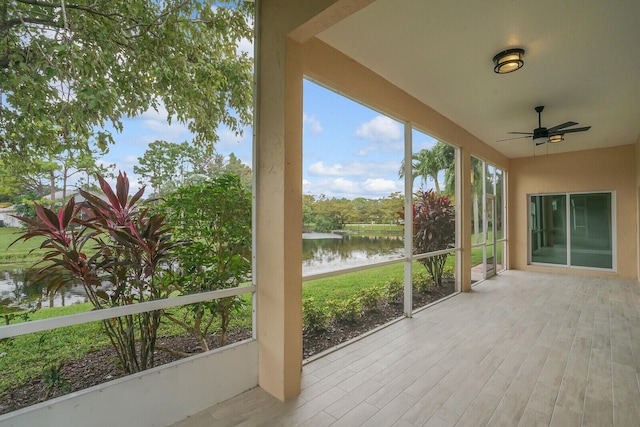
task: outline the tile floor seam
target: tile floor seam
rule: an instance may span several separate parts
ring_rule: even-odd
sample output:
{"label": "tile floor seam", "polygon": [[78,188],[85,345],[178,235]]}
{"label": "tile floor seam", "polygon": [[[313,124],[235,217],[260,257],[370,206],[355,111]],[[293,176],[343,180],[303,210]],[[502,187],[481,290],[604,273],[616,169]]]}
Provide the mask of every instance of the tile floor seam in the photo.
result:
{"label": "tile floor seam", "polygon": [[[541,369],[535,384],[532,390],[534,390],[538,383],[540,383],[540,374],[543,370],[549,360],[549,356],[554,346],[558,340],[560,333],[560,329],[559,327],[551,347],[546,359],[544,364]],[[561,385],[556,389],[556,394],[554,400],[554,410],[558,398]],[[532,392],[525,406],[525,411],[530,402],[533,395],[533,391]],[[563,319],[566,315],[569,311],[572,305],[569,305],[565,311],[565,316],[562,316]],[[568,356],[564,364],[565,368],[563,372],[566,370],[566,366],[568,362]],[[554,411],[552,409],[551,414],[549,421],[551,421]]]}
{"label": "tile floor seam", "polygon": [[[596,313],[595,312],[593,318],[592,335],[590,344],[590,348],[588,361],[587,374],[585,386],[585,390],[582,411],[581,426],[585,425],[584,424],[584,420],[586,411],[587,395],[590,374],[591,364],[591,354],[593,351],[593,338],[595,334]],[[597,313],[598,301],[598,296],[600,292],[600,286],[598,285],[597,289],[595,306],[595,310]]]}
{"label": "tile floor seam", "polygon": [[[562,373],[561,381],[558,390],[554,404],[554,409],[551,415],[551,420],[553,420],[553,416],[556,410],[559,396],[560,396],[560,390],[562,390],[562,387],[565,382],[566,374],[569,363],[570,357],[573,350],[578,330],[578,326],[576,325],[571,344],[571,346],[568,351],[564,369]],[[569,307],[569,311],[574,305],[580,309],[580,313],[582,313],[582,302],[578,305],[574,302]],[[573,293],[575,297],[575,294],[579,289],[575,289]],[[575,301],[575,298],[572,300]],[[579,321],[579,315],[578,318]]]}

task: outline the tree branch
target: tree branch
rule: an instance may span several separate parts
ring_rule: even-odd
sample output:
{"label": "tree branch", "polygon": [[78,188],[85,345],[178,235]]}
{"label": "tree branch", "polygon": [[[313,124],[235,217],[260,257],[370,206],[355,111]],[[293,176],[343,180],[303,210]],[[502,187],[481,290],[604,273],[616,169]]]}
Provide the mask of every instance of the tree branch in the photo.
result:
{"label": "tree branch", "polygon": [[31,18],[27,17],[23,18],[10,19],[6,21],[6,29],[8,29],[18,25],[31,24],[42,25],[57,28],[63,28],[62,26],[51,19],[39,18]]}
{"label": "tree branch", "polygon": [[[86,6],[75,4],[65,4],[66,9],[72,9],[79,10],[87,12],[104,17],[109,18],[116,18],[127,19],[123,14],[112,12],[114,13],[107,13],[101,12],[97,10],[91,6]],[[15,0],[19,3],[48,8],[58,9],[62,7],[60,3],[56,3],[37,0]]]}

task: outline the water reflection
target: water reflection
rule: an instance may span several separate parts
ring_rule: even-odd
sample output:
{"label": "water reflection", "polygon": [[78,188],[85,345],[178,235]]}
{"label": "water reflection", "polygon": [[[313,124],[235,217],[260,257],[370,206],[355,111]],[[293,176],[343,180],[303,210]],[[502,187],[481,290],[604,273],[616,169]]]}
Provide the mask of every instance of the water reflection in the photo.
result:
{"label": "water reflection", "polygon": [[89,302],[82,286],[78,286],[66,285],[53,296],[48,296],[46,292],[47,281],[32,283],[30,280],[28,270],[24,269],[13,269],[9,270],[0,271],[0,312],[7,311],[11,308],[27,309],[36,308],[58,307],[79,303]]}
{"label": "water reflection", "polygon": [[316,233],[304,233],[303,238],[303,275],[316,274],[334,270],[369,264],[376,262],[398,258],[403,255],[403,238],[399,236],[389,236],[377,237],[350,235],[339,236],[335,234],[331,235]]}
{"label": "water reflection", "polygon": [[[303,274],[308,275],[357,266],[370,264],[375,262],[398,258],[403,255],[403,238],[399,236],[391,236],[377,237],[323,233],[304,233],[303,238]],[[75,286],[67,285],[51,297],[46,294],[47,282],[31,283],[26,269],[0,270],[0,312],[8,312],[10,307],[24,309],[36,308],[57,307],[79,303],[89,302],[82,286]]]}

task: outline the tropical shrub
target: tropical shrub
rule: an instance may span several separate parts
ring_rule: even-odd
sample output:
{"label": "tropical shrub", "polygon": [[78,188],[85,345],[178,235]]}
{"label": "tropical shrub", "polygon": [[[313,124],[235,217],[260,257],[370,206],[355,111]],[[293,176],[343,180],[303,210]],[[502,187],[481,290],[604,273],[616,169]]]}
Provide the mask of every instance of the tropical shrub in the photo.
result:
{"label": "tropical shrub", "polygon": [[404,284],[402,280],[398,279],[390,279],[384,284],[383,293],[385,299],[390,303],[394,303],[401,302],[404,294]]}
{"label": "tropical shrub", "polygon": [[421,292],[428,292],[432,287],[434,282],[432,277],[426,271],[422,270],[423,271],[415,271],[412,279],[413,283],[413,287],[417,290]]}
{"label": "tropical shrub", "polygon": [[339,322],[354,322],[362,315],[362,304],[360,298],[355,297],[351,297],[344,300],[336,301],[332,300],[328,302],[329,307],[330,317]]}
{"label": "tropical shrub", "polygon": [[329,324],[329,310],[322,304],[317,302],[313,297],[303,299],[302,310],[303,330],[308,333],[315,333],[326,330]]}
{"label": "tropical shrub", "polygon": [[[165,276],[171,288],[183,295],[237,287],[248,280],[251,270],[251,196],[238,175],[227,174],[205,182],[181,187],[168,198],[164,206],[168,223],[172,226],[175,240],[182,243],[174,249],[177,269]],[[241,298],[235,296],[193,304],[179,316],[175,313],[167,311],[164,316],[180,326],[197,339],[204,352],[209,349],[205,337],[219,315],[221,335],[220,345],[224,345],[232,313],[243,308]]]}
{"label": "tropical shrub", "polygon": [[378,306],[382,299],[382,291],[380,287],[374,286],[375,287],[366,288],[359,290],[358,297],[364,311],[375,310]]}
{"label": "tropical shrub", "polygon": [[[417,200],[414,206],[413,219],[414,235],[413,239],[414,253],[419,254],[437,251],[454,247],[455,243],[455,209],[448,196],[437,195],[432,189],[427,191],[420,191],[416,192]],[[436,286],[441,286],[446,261],[449,253],[433,256],[420,260],[432,278]]]}
{"label": "tropical shrub", "polygon": [[[157,281],[157,272],[169,264],[169,251],[175,244],[169,241],[169,230],[166,226],[164,217],[158,214],[150,215],[148,209],[141,206],[140,201],[144,188],[129,198],[129,182],[126,174],[120,173],[118,177],[115,192],[102,177],[98,178],[104,198],[79,190],[85,201],[84,206],[76,204],[72,197],[57,213],[39,204],[34,205],[36,218],[17,217],[28,225],[27,230],[16,240],[27,240],[34,237],[45,237],[40,249],[48,249],[42,260],[32,267],[37,270],[33,280],[38,281],[46,278],[48,282],[47,293],[54,294],[67,283],[78,282],[83,286],[89,300],[96,309],[134,304],[166,297],[166,293]],[[154,353],[157,333],[162,312],[156,309],[149,312],[112,318],[101,323],[115,350],[122,368],[128,373],[138,372],[154,366]]]}

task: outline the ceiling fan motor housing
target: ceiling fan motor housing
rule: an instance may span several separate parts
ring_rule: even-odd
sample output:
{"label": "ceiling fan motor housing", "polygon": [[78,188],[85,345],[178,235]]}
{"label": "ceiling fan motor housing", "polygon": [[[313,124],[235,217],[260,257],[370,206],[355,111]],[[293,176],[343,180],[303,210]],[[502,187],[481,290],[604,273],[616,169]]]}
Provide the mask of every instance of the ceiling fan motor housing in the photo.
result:
{"label": "ceiling fan motor housing", "polygon": [[533,139],[542,138],[548,137],[549,135],[548,131],[546,127],[540,127],[535,129],[534,130],[533,135]]}

